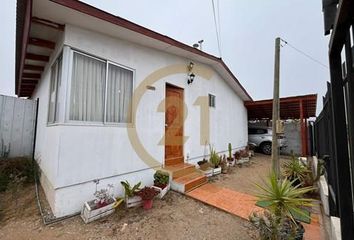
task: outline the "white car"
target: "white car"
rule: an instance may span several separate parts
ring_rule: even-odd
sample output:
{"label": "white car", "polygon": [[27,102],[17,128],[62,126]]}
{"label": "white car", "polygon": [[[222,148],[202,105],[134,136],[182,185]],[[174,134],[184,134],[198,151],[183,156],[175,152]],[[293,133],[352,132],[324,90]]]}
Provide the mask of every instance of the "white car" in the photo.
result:
{"label": "white car", "polygon": [[[268,127],[250,127],[249,126],[248,131],[249,144],[260,149],[264,154],[271,155],[272,149],[272,129]],[[285,136],[283,134],[278,136],[278,144],[280,148],[283,148],[287,146],[287,144]]]}

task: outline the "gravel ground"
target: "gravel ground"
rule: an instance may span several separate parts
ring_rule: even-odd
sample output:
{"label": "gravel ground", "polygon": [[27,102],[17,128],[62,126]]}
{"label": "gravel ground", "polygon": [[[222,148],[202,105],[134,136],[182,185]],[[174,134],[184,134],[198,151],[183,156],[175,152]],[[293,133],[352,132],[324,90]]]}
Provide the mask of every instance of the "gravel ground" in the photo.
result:
{"label": "gravel ground", "polygon": [[10,192],[0,193],[0,202],[2,210],[2,216],[0,228],[0,239],[4,240],[31,239],[39,240],[58,239],[153,239],[238,239],[243,240],[256,239],[256,234],[254,229],[247,221],[204,204],[180,194],[171,191],[166,195],[164,200],[155,200],[153,209],[146,211],[141,208],[133,209],[128,209],[120,208],[112,215],[92,223],[85,225],[79,216],[48,226],[44,226],[39,215],[34,195],[34,186],[26,186],[18,194],[14,196]]}

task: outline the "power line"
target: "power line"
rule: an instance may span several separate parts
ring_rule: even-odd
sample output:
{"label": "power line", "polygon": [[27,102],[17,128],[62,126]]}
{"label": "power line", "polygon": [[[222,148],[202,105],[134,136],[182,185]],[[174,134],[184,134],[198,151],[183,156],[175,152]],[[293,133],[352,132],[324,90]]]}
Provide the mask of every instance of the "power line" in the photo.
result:
{"label": "power line", "polygon": [[328,69],[329,67],[313,57],[305,52],[297,48],[289,43],[283,39],[280,40],[286,44],[284,45],[287,45],[293,49],[306,57],[315,62],[323,67]]}
{"label": "power line", "polygon": [[216,17],[215,8],[214,0],[212,0],[213,15],[214,19],[215,28],[216,32],[217,41],[219,53],[220,58],[222,56],[221,53],[221,49],[219,35],[218,26]]}
{"label": "power line", "polygon": [[220,49],[222,49],[221,33],[221,28],[220,13],[220,0],[217,0],[217,8],[218,24],[219,39],[220,41]]}

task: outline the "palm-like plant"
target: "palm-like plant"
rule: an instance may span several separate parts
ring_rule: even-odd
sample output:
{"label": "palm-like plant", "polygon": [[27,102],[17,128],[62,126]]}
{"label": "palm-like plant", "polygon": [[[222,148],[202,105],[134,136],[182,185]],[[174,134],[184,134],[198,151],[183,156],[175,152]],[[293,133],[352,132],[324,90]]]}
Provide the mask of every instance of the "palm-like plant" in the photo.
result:
{"label": "palm-like plant", "polygon": [[295,185],[299,184],[299,183],[303,184],[309,174],[309,172],[308,168],[293,155],[291,160],[284,163],[282,167],[283,169],[283,176],[290,180],[290,181],[294,181]]}
{"label": "palm-like plant", "polygon": [[302,187],[299,185],[293,186],[295,180],[290,181],[286,178],[278,180],[274,172],[272,172],[267,179],[264,185],[256,184],[260,191],[260,192],[257,196],[260,202],[273,213],[278,219],[278,223],[283,218],[290,218],[294,223],[296,222],[293,215],[301,216],[307,218],[306,212],[302,207],[308,207],[312,206],[312,199],[306,198],[302,196],[307,193],[313,190],[313,187]]}

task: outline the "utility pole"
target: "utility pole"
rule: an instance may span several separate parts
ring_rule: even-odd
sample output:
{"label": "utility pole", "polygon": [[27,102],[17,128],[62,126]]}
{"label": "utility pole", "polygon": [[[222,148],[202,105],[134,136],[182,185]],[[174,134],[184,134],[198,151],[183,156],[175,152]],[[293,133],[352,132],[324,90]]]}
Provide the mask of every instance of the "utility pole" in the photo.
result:
{"label": "utility pole", "polygon": [[279,87],[280,65],[280,42],[281,40],[278,36],[275,40],[275,53],[274,74],[274,81],[273,98],[272,119],[272,168],[275,173],[277,178],[279,178],[280,173],[279,152],[278,142],[277,131],[277,125],[279,118]]}

